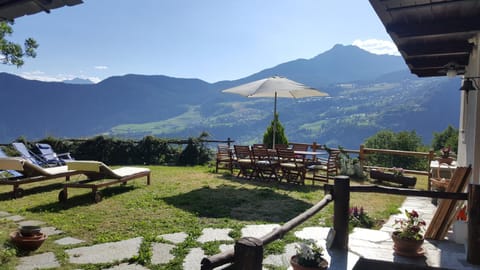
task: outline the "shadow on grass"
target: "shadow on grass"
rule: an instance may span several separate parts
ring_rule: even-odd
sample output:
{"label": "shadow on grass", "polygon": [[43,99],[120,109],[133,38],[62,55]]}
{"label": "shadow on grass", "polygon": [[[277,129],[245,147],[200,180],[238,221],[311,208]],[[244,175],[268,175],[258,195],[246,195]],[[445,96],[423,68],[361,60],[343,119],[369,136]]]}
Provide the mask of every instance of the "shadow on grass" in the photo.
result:
{"label": "shadow on grass", "polygon": [[[91,189],[84,189],[90,191],[84,194],[68,197],[67,202],[61,203],[58,201],[52,203],[41,205],[36,206],[28,209],[29,211],[34,212],[58,212],[75,207],[87,205],[95,204],[93,193],[92,194]],[[132,185],[121,185],[119,186],[114,186],[99,190],[100,193],[103,199],[109,198],[119,194],[129,192],[135,189],[140,188]],[[69,195],[71,190],[69,189]]]}
{"label": "shadow on grass", "polygon": [[[31,187],[32,188],[27,187],[26,188],[24,184],[19,187],[22,188],[22,197],[24,196],[28,196],[34,194],[46,192],[49,192],[53,190],[61,190],[63,187],[63,183],[51,183],[47,185],[46,185]],[[7,192],[1,193],[0,194],[0,201],[3,201],[12,199],[12,196],[13,186],[10,186],[11,190]]]}
{"label": "shadow on grass", "polygon": [[215,188],[205,187],[181,194],[163,199],[166,203],[194,214],[199,217],[210,218],[230,218],[242,221],[272,222],[276,223],[288,221],[289,220],[312,206],[312,204],[293,198],[289,196],[277,193],[271,189],[261,187],[253,189],[249,189],[241,187],[228,185],[223,185]]}
{"label": "shadow on grass", "polygon": [[320,183],[316,182],[313,186],[311,180],[305,180],[305,184],[303,185],[292,183],[285,182],[284,180],[281,182],[275,180],[271,180],[267,181],[259,179],[253,179],[253,180],[245,178],[233,176],[229,174],[224,174],[222,175],[218,175],[217,177],[225,180],[237,183],[244,184],[246,183],[260,187],[264,187],[268,188],[275,187],[276,189],[288,191],[306,192],[310,192],[324,189],[324,183]]}

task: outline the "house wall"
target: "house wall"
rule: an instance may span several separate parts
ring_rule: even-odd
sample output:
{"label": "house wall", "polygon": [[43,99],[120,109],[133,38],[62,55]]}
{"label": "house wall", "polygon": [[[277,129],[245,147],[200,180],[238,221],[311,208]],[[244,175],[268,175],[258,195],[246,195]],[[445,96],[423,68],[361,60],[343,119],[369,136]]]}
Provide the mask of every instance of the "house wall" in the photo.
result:
{"label": "house wall", "polygon": [[[473,168],[470,182],[480,184],[480,95],[478,94],[479,90],[477,86],[478,91],[470,91],[467,96],[464,90],[461,93],[461,110],[459,131],[458,166],[467,166],[471,164]],[[474,44],[474,48],[471,54],[465,77],[480,77],[480,33],[471,39]],[[473,85],[480,86],[480,79],[475,79],[476,84]]]}

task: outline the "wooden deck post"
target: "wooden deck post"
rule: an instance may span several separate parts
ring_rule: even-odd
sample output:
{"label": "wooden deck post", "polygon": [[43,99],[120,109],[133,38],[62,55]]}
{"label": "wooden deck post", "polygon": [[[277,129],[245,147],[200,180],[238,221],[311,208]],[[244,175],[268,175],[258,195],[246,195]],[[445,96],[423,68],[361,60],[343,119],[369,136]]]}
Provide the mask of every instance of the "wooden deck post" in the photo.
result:
{"label": "wooden deck post", "polygon": [[335,177],[334,182],[333,198],[334,200],[334,226],[335,236],[331,246],[333,250],[334,249],[344,250],[344,251],[348,250],[348,221],[349,213],[350,191],[349,189],[350,187],[349,177],[341,175]]}
{"label": "wooden deck post", "polygon": [[239,270],[262,270],[263,254],[263,243],[260,239],[252,237],[245,237],[236,241],[234,248],[234,255],[235,253],[234,262],[234,269]]}
{"label": "wooden deck post", "polygon": [[471,184],[469,185],[468,210],[468,231],[467,258],[467,262],[476,265],[480,265],[480,257],[477,252],[480,250],[480,185]]}
{"label": "wooden deck post", "polygon": [[360,145],[359,154],[359,159],[361,167],[362,169],[365,165],[365,161],[366,157],[364,151],[365,146],[362,144]]}

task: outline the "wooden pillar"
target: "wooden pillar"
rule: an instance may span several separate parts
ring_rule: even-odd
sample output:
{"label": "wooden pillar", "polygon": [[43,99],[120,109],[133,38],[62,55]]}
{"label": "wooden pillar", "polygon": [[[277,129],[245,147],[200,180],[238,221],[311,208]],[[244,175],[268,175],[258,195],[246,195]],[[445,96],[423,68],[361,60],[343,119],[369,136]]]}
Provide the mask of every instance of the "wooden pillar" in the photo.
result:
{"label": "wooden pillar", "polygon": [[229,137],[227,139],[227,143],[229,149],[231,146],[231,138]]}
{"label": "wooden pillar", "polygon": [[348,219],[349,211],[350,193],[349,188],[350,184],[348,176],[344,176],[336,176],[334,180],[334,189],[333,193],[334,205],[334,224],[335,236],[331,248],[345,251],[348,250]]}
{"label": "wooden pillar", "polygon": [[365,146],[362,144],[361,146],[360,144],[359,154],[359,158],[360,164],[362,168],[365,166],[365,159],[366,159],[364,151]]}
{"label": "wooden pillar", "polygon": [[263,254],[263,242],[259,239],[252,237],[245,237],[240,239],[235,243],[234,250],[235,257],[234,258],[234,269],[239,270],[262,270]]}
{"label": "wooden pillar", "polygon": [[469,184],[468,211],[468,235],[467,262],[476,265],[480,265],[480,256],[477,254],[480,249],[480,185],[476,184]]}

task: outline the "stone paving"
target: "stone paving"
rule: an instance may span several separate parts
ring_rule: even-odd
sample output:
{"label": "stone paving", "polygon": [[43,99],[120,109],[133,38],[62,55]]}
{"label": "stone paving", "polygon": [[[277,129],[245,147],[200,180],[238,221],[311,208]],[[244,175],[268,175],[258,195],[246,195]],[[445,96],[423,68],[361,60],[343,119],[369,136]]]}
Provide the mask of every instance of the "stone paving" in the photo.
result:
{"label": "stone paving", "polygon": [[[326,249],[325,256],[330,264],[330,269],[352,269],[361,258],[391,262],[456,269],[480,269],[480,267],[470,265],[466,263],[464,246],[450,241],[425,241],[423,248],[425,253],[418,259],[401,257],[394,254],[392,248],[393,244],[390,237],[395,219],[404,216],[400,214],[391,217],[380,230],[374,230],[355,228],[349,237],[349,252],[338,252]],[[66,247],[67,259],[69,263],[80,265],[124,262],[138,255],[143,238],[138,237],[121,241],[87,246],[83,246],[85,241],[67,236],[52,241],[56,244]],[[156,236],[158,241],[151,244],[151,264],[156,265],[165,264],[173,260],[172,250],[187,239],[188,235],[184,231]],[[20,258],[16,270],[48,269],[55,268],[61,269],[61,265],[52,251]],[[214,241],[226,242],[220,245],[221,252],[234,248],[234,239],[229,236],[231,229],[227,228],[205,228],[196,240],[199,244]],[[401,211],[415,209],[429,223],[435,210],[429,199],[408,197],[402,206]],[[284,253],[268,255],[263,261],[265,270],[272,266],[288,268],[290,257],[295,254],[295,243],[285,245]],[[325,227],[308,227],[294,232],[295,236],[300,239],[313,238],[325,247],[330,229]],[[200,248],[192,248],[185,257],[182,265],[185,270],[200,269],[200,262],[205,256],[205,252]],[[260,225],[248,225],[241,229],[241,237],[247,236],[260,237],[280,226],[276,224],[262,224]],[[43,225],[42,221],[31,221],[19,216],[0,211],[0,218],[26,225]],[[125,263],[121,263],[106,269],[117,270],[142,270],[149,269],[141,265]],[[48,235],[60,235],[64,233],[53,227],[42,227],[42,231]],[[76,245],[81,247],[71,247]]]}

